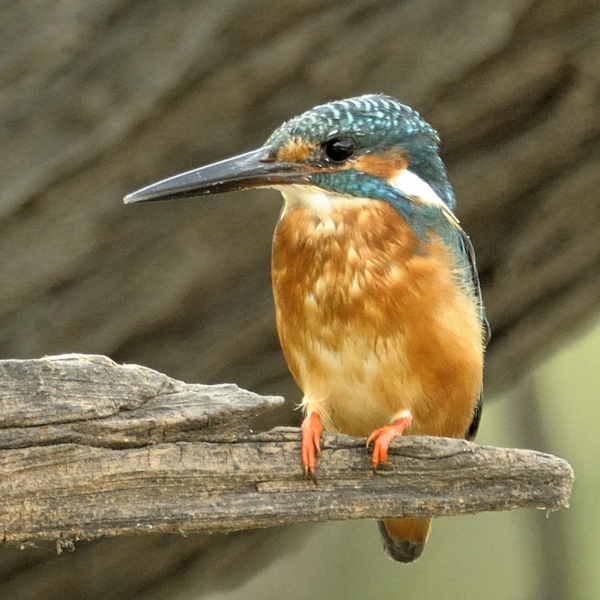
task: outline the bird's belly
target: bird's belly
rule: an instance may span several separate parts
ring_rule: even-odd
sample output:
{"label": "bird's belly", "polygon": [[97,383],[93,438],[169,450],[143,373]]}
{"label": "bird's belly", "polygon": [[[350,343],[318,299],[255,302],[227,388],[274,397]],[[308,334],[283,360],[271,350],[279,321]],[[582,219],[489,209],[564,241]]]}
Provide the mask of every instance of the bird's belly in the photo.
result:
{"label": "bird's belly", "polygon": [[[375,429],[390,422],[395,414],[418,404],[423,392],[417,374],[408,367],[401,336],[378,337],[370,335],[364,335],[358,326],[353,332],[352,324],[346,323],[343,328],[316,323],[314,327],[305,331],[307,346],[288,347],[288,352],[293,355],[297,374],[305,395],[305,402],[318,403],[321,416],[325,428],[353,435],[367,435]],[[339,344],[330,344],[332,336],[339,337]]]}
{"label": "bird's belly", "polygon": [[[347,212],[325,224],[305,209],[294,209],[281,220],[274,240],[272,273],[279,336],[290,370],[305,396],[304,403],[310,410],[318,410],[326,428],[354,435],[368,435],[373,429],[388,424],[398,412],[409,409],[413,416],[412,433],[462,437],[468,429],[481,388],[483,357],[482,339],[476,303],[455,279],[449,252],[433,241],[419,252],[415,252],[414,233],[398,218],[398,214],[381,202],[371,208],[363,206],[355,216]],[[383,218],[387,228],[376,228]]]}

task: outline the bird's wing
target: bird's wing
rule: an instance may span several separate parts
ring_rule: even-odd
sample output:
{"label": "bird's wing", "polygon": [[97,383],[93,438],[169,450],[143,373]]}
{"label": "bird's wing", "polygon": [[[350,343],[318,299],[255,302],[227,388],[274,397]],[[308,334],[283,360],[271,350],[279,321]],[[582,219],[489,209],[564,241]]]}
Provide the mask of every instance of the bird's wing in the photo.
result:
{"label": "bird's wing", "polygon": [[476,296],[479,308],[483,339],[485,347],[489,343],[491,335],[491,331],[483,302],[479,277],[476,265],[476,261],[474,249],[471,240],[458,223],[455,223],[455,227],[459,235],[459,241],[468,264],[468,268],[467,273],[470,278],[470,284]]}
{"label": "bird's wing", "polygon": [[[453,224],[459,235],[459,241],[464,255],[467,260],[468,267],[466,271],[466,276],[469,277],[468,285],[476,296],[479,308],[482,336],[484,347],[488,345],[491,335],[491,331],[483,302],[479,277],[476,265],[476,261],[474,249],[471,240],[460,226],[456,220]],[[474,412],[472,421],[465,435],[466,440],[473,440],[476,436],[480,425],[483,403],[483,389],[479,396]]]}

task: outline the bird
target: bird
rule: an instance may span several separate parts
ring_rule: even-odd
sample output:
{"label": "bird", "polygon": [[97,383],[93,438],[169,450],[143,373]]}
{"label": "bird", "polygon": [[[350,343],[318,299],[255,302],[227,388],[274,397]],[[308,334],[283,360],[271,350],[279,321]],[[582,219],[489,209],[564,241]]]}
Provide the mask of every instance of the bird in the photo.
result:
{"label": "bird", "polygon": [[[489,334],[472,243],[454,214],[456,199],[439,151],[439,134],[413,108],[383,94],[369,94],[319,105],[282,124],[258,149],[166,179],[125,196],[125,204],[197,196],[254,188],[272,188],[282,193],[283,205],[273,238],[271,271],[278,335],[287,364],[303,395],[301,459],[305,478],[315,479],[323,429],[367,438],[367,446],[372,445],[371,464],[374,471],[388,464],[388,451],[391,440],[404,434],[474,439],[481,419],[484,353]],[[411,563],[421,555],[430,530],[430,519],[398,518],[379,522],[386,554],[398,562]]]}

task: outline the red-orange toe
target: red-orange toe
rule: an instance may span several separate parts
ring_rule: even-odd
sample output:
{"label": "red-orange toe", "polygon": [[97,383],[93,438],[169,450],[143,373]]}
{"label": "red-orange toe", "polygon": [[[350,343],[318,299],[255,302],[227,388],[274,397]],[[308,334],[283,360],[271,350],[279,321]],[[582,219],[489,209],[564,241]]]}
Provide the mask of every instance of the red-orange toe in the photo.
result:
{"label": "red-orange toe", "polygon": [[374,430],[368,438],[366,442],[367,448],[373,441],[374,443],[371,459],[372,467],[375,473],[379,465],[388,466],[388,451],[390,442],[396,437],[401,436],[406,429],[412,424],[412,416],[407,410],[407,414],[397,419],[390,425]]}
{"label": "red-orange toe", "polygon": [[316,457],[321,455],[321,451],[320,440],[323,428],[320,420],[319,413],[312,411],[305,418],[301,426],[302,438],[302,444],[301,448],[303,471],[303,475],[305,479],[311,478],[316,481],[315,470],[316,472]]}

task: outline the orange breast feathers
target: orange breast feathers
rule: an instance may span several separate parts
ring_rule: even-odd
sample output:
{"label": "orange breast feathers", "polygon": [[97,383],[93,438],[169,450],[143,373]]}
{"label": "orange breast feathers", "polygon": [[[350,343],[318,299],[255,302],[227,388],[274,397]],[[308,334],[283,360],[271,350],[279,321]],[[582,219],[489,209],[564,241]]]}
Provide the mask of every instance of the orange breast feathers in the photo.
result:
{"label": "orange breast feathers", "polygon": [[326,429],[363,436],[391,422],[401,411],[410,410],[414,421],[406,433],[463,437],[469,427],[482,385],[483,349],[477,302],[460,283],[452,255],[434,234],[430,234],[425,244],[420,245],[413,231],[397,211],[384,202],[351,202],[323,217],[299,205],[284,214],[276,230],[273,247],[272,274],[279,336],[290,370],[305,395],[303,405],[306,411],[317,410]]}

